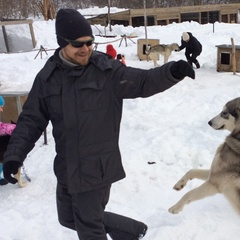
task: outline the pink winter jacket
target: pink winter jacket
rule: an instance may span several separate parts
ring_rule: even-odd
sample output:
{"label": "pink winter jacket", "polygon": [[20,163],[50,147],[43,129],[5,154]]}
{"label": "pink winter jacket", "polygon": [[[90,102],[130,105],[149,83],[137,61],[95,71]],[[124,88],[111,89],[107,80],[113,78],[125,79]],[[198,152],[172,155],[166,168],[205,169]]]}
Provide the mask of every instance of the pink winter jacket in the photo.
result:
{"label": "pink winter jacket", "polygon": [[16,126],[16,124],[6,123],[0,122],[0,136],[7,135],[11,135]]}

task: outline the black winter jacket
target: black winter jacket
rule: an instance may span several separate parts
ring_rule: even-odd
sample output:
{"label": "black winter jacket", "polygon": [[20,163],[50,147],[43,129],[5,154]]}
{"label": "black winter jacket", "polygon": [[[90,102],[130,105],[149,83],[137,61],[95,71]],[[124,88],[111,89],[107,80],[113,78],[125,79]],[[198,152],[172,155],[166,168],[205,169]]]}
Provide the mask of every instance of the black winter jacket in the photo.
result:
{"label": "black winter jacket", "polygon": [[5,154],[4,163],[8,161],[18,161],[22,163],[51,120],[53,128],[53,135],[56,145],[56,154],[54,162],[54,171],[59,183],[67,187],[70,193],[88,191],[106,186],[125,177],[118,143],[123,99],[128,98],[147,97],[166,90],[180,81],[172,77],[169,70],[172,62],[157,68],[145,70],[127,67],[117,60],[110,59],[103,53],[94,51],[88,65],[84,67],[70,67],[63,65],[59,57],[59,48],[37,75],[19,118]]}
{"label": "black winter jacket", "polygon": [[188,42],[182,40],[184,39],[181,39],[181,46],[178,48],[181,50],[185,48],[186,48],[186,52],[185,54],[188,60],[189,60],[190,56],[191,53],[194,57],[194,58],[198,56],[202,51],[202,46],[200,42],[191,34],[193,33],[187,32],[190,38]]}

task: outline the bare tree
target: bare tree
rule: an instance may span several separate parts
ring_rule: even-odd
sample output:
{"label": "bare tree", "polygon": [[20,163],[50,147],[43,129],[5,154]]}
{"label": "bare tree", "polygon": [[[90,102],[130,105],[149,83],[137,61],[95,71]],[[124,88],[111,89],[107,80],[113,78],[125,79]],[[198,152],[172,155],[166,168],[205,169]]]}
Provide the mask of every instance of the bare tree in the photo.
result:
{"label": "bare tree", "polygon": [[56,15],[56,8],[53,0],[44,0],[40,1],[36,1],[36,5],[40,10],[44,18],[44,20],[55,19]]}

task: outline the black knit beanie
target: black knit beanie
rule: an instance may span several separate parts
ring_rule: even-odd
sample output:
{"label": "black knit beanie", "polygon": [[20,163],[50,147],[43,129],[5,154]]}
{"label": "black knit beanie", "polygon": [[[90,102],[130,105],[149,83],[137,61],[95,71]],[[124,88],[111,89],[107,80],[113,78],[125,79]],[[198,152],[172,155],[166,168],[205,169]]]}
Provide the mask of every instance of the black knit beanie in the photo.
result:
{"label": "black knit beanie", "polygon": [[75,40],[78,38],[86,36],[93,36],[91,27],[87,20],[76,10],[74,9],[60,9],[57,14],[56,19],[56,26],[55,24],[56,29],[57,41],[60,47],[63,48],[70,43],[66,42],[63,38],[65,38],[71,40]]}

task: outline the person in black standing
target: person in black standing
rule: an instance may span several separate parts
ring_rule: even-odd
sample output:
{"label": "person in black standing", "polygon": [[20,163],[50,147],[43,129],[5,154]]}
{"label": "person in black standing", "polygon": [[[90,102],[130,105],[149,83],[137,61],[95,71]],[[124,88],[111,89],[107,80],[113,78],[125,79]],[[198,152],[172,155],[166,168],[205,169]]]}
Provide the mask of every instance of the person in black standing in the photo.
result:
{"label": "person in black standing", "polygon": [[185,55],[188,62],[192,67],[192,63],[194,63],[198,69],[199,67],[200,69],[200,65],[197,59],[197,57],[201,54],[202,50],[202,46],[200,42],[193,36],[191,32],[183,32],[182,35],[181,42],[181,46],[178,48],[180,49],[175,51],[180,51],[185,48]]}
{"label": "person in black standing", "polygon": [[126,66],[119,61],[104,53],[93,50],[94,38],[90,24],[76,9],[59,9],[56,18],[56,34],[59,47],[46,63],[37,75],[18,119],[17,126],[12,135],[3,162],[3,171],[5,179],[9,182],[15,184],[16,180],[13,176],[23,164],[26,155],[30,152],[50,121],[52,123],[56,154],[54,161],[54,172],[57,178],[56,196],[57,202],[58,219],[61,225],[77,231],[80,240],[107,240],[107,233],[114,240],[136,240],[142,238],[147,230],[147,224],[110,212],[104,211],[109,199],[111,185],[125,177],[119,146],[119,137],[123,103],[123,99],[145,98],[164,91],[173,86],[186,77],[195,78],[195,72],[185,60],[174,61],[157,68],[145,70]]}

